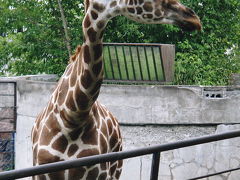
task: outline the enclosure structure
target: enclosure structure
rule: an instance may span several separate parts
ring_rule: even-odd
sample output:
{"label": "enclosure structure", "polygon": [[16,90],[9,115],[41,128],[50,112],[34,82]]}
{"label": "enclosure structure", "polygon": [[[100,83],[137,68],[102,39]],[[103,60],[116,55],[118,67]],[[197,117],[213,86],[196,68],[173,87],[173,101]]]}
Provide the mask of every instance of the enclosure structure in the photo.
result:
{"label": "enclosure structure", "polygon": [[[167,143],[207,135],[220,133],[240,129],[239,121],[240,111],[240,87],[209,87],[189,86],[133,85],[102,85],[99,101],[103,104],[117,117],[120,122],[124,145],[124,150],[131,150],[154,145]],[[239,138],[235,139],[169,151],[161,153],[161,157],[159,171],[159,179],[169,180],[176,179],[187,179],[193,177],[204,175],[238,167],[240,156],[239,151],[240,143]],[[16,159],[15,164],[17,169],[27,168],[32,166],[32,156],[30,135],[32,126],[38,114],[46,104],[49,99],[51,93],[55,87],[54,76],[33,76],[21,77],[17,79],[18,109],[18,120],[15,146],[16,148]],[[128,177],[136,177],[136,179],[149,179],[149,174],[151,170],[152,156],[149,155],[125,160],[121,180],[128,180]],[[240,175],[240,171],[234,171],[217,177],[218,179],[237,180]]]}
{"label": "enclosure structure", "polygon": [[165,84],[173,81],[174,73],[175,47],[174,45],[168,44],[158,44],[136,43],[103,43],[104,70],[105,82],[127,82],[150,83]]}
{"label": "enclosure structure", "polygon": [[16,82],[6,81],[0,81],[0,171],[4,171],[14,169],[14,141],[15,137],[16,121],[17,116],[16,112],[17,108],[16,86]]}

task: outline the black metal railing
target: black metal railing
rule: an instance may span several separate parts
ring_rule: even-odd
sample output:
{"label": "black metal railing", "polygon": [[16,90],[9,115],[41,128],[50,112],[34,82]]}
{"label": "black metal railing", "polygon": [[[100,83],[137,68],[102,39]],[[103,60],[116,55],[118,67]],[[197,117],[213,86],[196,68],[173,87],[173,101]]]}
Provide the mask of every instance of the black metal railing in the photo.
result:
{"label": "black metal railing", "polygon": [[16,82],[8,81],[0,81],[0,171],[5,171],[14,169],[14,143],[16,126],[17,110],[17,103]]}
{"label": "black metal railing", "polygon": [[[76,168],[83,166],[89,166],[94,165],[99,163],[108,162],[141,156],[149,154],[153,154],[151,172],[150,176],[150,180],[157,180],[158,178],[159,167],[160,157],[160,153],[166,151],[197,145],[205,143],[208,143],[231,138],[240,137],[240,130],[236,130],[238,131],[233,131],[225,133],[218,134],[200,137],[176,142],[159,145],[127,151],[110,153],[106,154],[99,155],[80,158],[81,159],[71,160],[65,161],[42,165],[25,169],[16,170],[8,171],[0,173],[0,180],[7,180],[27,177],[37,175],[59,171],[67,169]],[[207,177],[219,174],[218,172],[214,174],[207,175],[203,177]],[[237,167],[234,169],[228,170],[228,172],[240,169]],[[191,178],[194,179],[200,179],[198,178]]]}
{"label": "black metal railing", "polygon": [[164,83],[173,81],[174,67],[175,49],[175,45],[163,44],[155,44],[133,43],[104,43],[103,54],[104,59],[104,63],[105,81],[115,81],[119,82],[123,81],[126,82],[145,82]]}

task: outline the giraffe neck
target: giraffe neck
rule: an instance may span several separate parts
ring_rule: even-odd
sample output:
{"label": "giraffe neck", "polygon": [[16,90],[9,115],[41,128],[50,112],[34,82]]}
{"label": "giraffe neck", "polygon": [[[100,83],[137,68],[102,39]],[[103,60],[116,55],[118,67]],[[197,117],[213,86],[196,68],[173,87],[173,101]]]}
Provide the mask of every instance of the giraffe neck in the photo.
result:
{"label": "giraffe neck", "polygon": [[[76,54],[72,59],[64,74],[61,79],[57,90],[55,95],[54,102],[58,101],[57,102],[60,112],[62,119],[66,120],[68,126],[80,124],[84,123],[88,120],[87,116],[91,113],[91,109],[99,94],[100,89],[103,79],[103,57],[102,53],[103,49],[103,33],[108,21],[117,14],[115,8],[108,9],[105,5],[93,2],[88,5],[88,7],[82,24],[84,37],[84,42],[80,49],[78,47]],[[117,5],[109,3],[107,6],[113,6]]]}

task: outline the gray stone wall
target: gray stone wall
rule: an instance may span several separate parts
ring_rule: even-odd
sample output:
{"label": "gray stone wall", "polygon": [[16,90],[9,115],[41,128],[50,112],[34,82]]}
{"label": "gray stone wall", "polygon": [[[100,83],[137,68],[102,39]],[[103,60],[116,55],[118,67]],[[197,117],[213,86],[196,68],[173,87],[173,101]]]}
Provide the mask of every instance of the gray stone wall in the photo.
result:
{"label": "gray stone wall", "polygon": [[[103,85],[100,95],[99,100],[109,108],[122,124],[121,128],[124,144],[124,150],[136,149],[136,148],[165,143],[211,134],[228,131],[234,129],[240,129],[240,125],[231,125],[239,123],[240,111],[240,94],[238,88],[222,87],[210,88],[206,87],[152,86],[131,86],[109,85]],[[159,179],[164,180],[181,180],[209,173],[236,167],[240,166],[240,150],[239,137],[235,139],[175,150],[161,153],[161,158]],[[30,135],[32,126],[37,115],[47,103],[51,93],[57,83],[51,82],[38,82],[34,81],[18,80],[18,118],[16,140],[16,168],[18,169],[32,166],[32,157]],[[151,156],[144,156],[125,160],[121,180],[146,180],[150,178]],[[211,178],[211,180],[238,180],[240,176],[239,171],[234,172]]]}

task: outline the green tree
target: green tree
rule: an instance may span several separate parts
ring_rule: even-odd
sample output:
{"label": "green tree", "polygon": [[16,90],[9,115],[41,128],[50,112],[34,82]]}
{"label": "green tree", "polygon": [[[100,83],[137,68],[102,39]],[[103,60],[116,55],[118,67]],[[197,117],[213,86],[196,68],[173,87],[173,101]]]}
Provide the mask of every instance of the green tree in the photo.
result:
{"label": "green tree", "polygon": [[[183,3],[194,9],[201,19],[203,26],[203,31],[190,33],[184,32],[175,26],[163,25],[149,25],[139,24],[124,17],[119,17],[112,19],[109,23],[105,32],[104,39],[107,42],[123,42],[170,43],[176,45],[176,53],[175,84],[206,85],[224,85],[228,84],[230,74],[240,72],[239,58],[240,44],[240,0],[182,0]],[[24,74],[53,73],[61,75],[65,68],[68,60],[68,52],[66,46],[64,30],[62,23],[61,15],[57,1],[49,0],[40,1],[34,0],[0,0],[0,74],[5,75],[8,73],[19,75]],[[64,13],[67,22],[71,48],[74,49],[77,45],[82,43],[82,30],[81,23],[84,16],[84,9],[82,1],[62,1],[62,6]]]}

